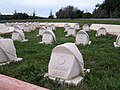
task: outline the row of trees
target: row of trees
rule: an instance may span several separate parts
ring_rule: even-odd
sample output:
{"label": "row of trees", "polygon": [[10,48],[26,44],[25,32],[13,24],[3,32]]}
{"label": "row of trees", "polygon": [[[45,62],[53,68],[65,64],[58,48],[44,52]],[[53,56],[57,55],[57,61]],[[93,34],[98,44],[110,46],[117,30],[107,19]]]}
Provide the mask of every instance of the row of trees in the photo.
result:
{"label": "row of trees", "polygon": [[96,5],[94,10],[93,13],[93,17],[98,18],[120,18],[120,0],[105,0],[102,4],[98,4]]}
{"label": "row of trees", "polygon": [[13,14],[14,15],[2,15],[0,12],[0,20],[14,20],[12,19],[17,20],[19,20],[22,19],[20,20],[25,19],[40,19],[44,17],[42,17],[36,16],[35,12],[34,10],[33,15],[29,15],[26,13],[19,13],[15,10]]}
{"label": "row of trees", "polygon": [[62,8],[58,11],[56,13],[57,18],[120,18],[120,0],[105,0],[102,4],[98,4],[96,5],[94,10],[92,14],[88,12],[83,13],[85,12],[80,10],[77,8],[72,7],[74,6],[69,6]]}
{"label": "row of trees", "polygon": [[59,18],[72,18],[70,19],[79,18],[92,18],[92,14],[88,12],[84,13],[84,11],[79,10],[76,6],[76,8],[73,6],[69,6],[62,8],[58,11],[56,13],[56,17]]}

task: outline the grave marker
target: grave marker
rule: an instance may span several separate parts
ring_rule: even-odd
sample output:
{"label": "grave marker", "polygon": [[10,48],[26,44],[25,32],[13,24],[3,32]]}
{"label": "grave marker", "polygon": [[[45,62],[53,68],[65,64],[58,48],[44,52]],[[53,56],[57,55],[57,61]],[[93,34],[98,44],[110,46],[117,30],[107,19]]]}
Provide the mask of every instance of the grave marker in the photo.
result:
{"label": "grave marker", "polygon": [[97,30],[97,32],[96,36],[105,35],[107,34],[107,30],[103,27],[101,27],[101,28]]}
{"label": "grave marker", "polygon": [[45,22],[44,26],[47,27],[48,26],[48,22]]}
{"label": "grave marker", "polygon": [[83,26],[83,30],[86,31],[90,31],[89,28],[88,24],[84,24]]}
{"label": "grave marker", "polygon": [[82,30],[77,33],[75,41],[76,45],[83,44],[84,45],[91,44],[91,41],[89,41],[89,35],[83,30]]}
{"label": "grave marker", "polygon": [[54,24],[51,24],[53,30],[56,30],[56,28]]}
{"label": "grave marker", "polygon": [[14,44],[12,40],[12,39],[0,39],[0,65],[3,65],[7,63],[5,62],[18,61],[23,59],[21,58],[17,58],[16,51],[15,46],[14,48]]}
{"label": "grave marker", "polygon": [[31,32],[31,30],[29,26],[30,25],[24,25],[24,29],[23,27],[24,31],[25,32]]}
{"label": "grave marker", "polygon": [[76,30],[73,28],[72,27],[68,28],[68,29],[66,37],[71,36],[75,36],[76,34]]}
{"label": "grave marker", "polygon": [[119,34],[116,39],[116,42],[114,42],[114,47],[120,47],[120,34]]}
{"label": "grave marker", "polygon": [[68,27],[68,23],[67,22],[64,26],[65,29],[67,25]]}
{"label": "grave marker", "polygon": [[80,27],[79,23],[76,23],[74,26],[75,29],[78,30],[80,29]]}
{"label": "grave marker", "polygon": [[38,42],[41,44],[43,43],[48,44],[50,44],[54,41],[52,40],[56,41],[56,38],[54,32],[50,30],[46,30],[43,34],[42,38],[42,42]]}
{"label": "grave marker", "polygon": [[39,32],[40,33],[36,36],[43,36],[43,34],[46,30],[46,28],[44,27],[40,27]]}
{"label": "grave marker", "polygon": [[21,30],[14,30],[12,34],[12,40],[15,41],[19,41],[24,42],[29,40],[27,39],[25,39],[25,35],[23,31]]}
{"label": "grave marker", "polygon": [[52,51],[50,60],[48,68],[48,74],[44,75],[47,76],[51,79],[56,80],[57,77],[61,82],[64,81],[67,83],[71,84],[72,83],[76,85],[83,80],[84,72],[84,64],[82,55],[75,44],[73,43],[64,43],[66,44],[59,45],[55,47]]}
{"label": "grave marker", "polygon": [[65,28],[64,32],[67,32],[68,30],[71,26],[69,25],[68,24]]}
{"label": "grave marker", "polygon": [[50,25],[48,25],[47,28],[47,30],[53,30],[53,27]]}

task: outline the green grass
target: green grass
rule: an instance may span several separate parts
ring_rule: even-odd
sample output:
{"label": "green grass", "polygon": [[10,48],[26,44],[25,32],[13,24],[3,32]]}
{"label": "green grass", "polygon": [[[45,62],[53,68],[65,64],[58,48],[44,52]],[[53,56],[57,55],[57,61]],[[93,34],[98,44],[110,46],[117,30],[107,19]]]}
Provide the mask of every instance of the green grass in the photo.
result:
{"label": "green grass", "polygon": [[[44,75],[47,71],[48,73],[48,64],[49,62],[52,49],[57,45],[62,44],[68,42],[74,42],[75,40],[75,38],[73,37],[69,37],[65,38],[66,33],[64,33],[64,29],[60,28],[57,28],[57,30],[55,32],[57,40],[57,43],[54,42],[52,45],[46,45],[38,44],[39,41],[41,41],[41,37],[37,37],[36,35],[38,34],[38,30],[30,32],[31,33],[24,33],[26,34],[26,38],[30,40],[29,41],[24,43],[16,41],[14,43],[17,51],[17,55],[18,57],[22,57],[23,59],[22,61],[18,62],[11,63],[4,66],[0,66],[0,73],[6,75],[31,83],[44,87],[54,90],[119,90],[120,88],[120,48],[114,48],[113,43],[116,39],[116,36],[109,35],[105,36],[95,37],[95,33],[97,33],[93,31],[89,32],[88,33],[92,42],[91,45],[84,46],[82,45],[78,45],[78,47],[83,56],[85,65],[85,68],[87,68],[91,69],[91,72],[85,76],[83,83],[78,85],[77,87],[73,85],[69,85],[64,83],[63,84],[59,84],[58,81],[53,81],[46,77],[45,79],[44,76]],[[82,24],[84,24],[85,22],[86,21],[81,21]],[[5,35],[5,37],[10,37],[10,35]],[[91,20],[90,23],[92,22]],[[98,22],[99,23],[102,21]]]}

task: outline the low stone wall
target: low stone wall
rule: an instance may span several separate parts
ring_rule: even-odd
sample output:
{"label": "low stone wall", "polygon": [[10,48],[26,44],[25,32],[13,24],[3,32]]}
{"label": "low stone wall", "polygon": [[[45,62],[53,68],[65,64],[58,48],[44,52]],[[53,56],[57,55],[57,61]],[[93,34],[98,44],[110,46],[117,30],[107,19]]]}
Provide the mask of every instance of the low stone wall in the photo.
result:
{"label": "low stone wall", "polygon": [[120,25],[116,25],[108,24],[92,24],[90,27],[91,30],[95,30],[96,31],[100,28],[102,27],[106,28],[107,32],[110,34],[116,35],[120,34]]}
{"label": "low stone wall", "polygon": [[0,74],[0,90],[48,90],[48,89],[37,86],[23,81],[12,78],[7,76],[3,75]]}

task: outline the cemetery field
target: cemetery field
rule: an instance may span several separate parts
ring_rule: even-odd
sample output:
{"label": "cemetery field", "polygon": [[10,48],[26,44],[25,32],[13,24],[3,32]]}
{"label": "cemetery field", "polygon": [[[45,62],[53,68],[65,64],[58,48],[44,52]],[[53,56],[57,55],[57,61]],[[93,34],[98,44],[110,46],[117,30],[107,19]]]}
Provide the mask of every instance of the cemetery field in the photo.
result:
{"label": "cemetery field", "polygon": [[[58,81],[53,81],[51,80],[47,77],[44,78],[44,74],[48,72],[48,65],[50,58],[51,52],[54,47],[60,44],[62,44],[68,42],[75,42],[75,37],[65,37],[66,33],[65,33],[63,28],[55,28],[58,30],[54,31],[54,32],[56,36],[57,42],[53,42],[53,44],[49,45],[42,44],[38,44],[38,42],[40,42],[42,37],[37,37],[38,31],[38,30],[33,31],[31,32],[25,33],[27,39],[29,39],[29,41],[27,42],[22,42],[14,41],[15,46],[17,51],[17,56],[23,58],[23,60],[19,62],[13,62],[9,64],[2,66],[0,66],[0,74],[2,74],[16,78],[33,84],[37,85],[53,90],[119,90],[120,88],[120,48],[116,48],[113,46],[113,42],[115,42],[117,36],[114,36],[110,35],[97,37],[95,36],[96,32],[94,31],[92,31],[88,32],[88,33],[90,37],[90,41],[92,41],[91,45],[83,46],[84,45],[79,45],[77,46],[83,56],[84,61],[85,65],[85,68],[89,68],[91,70],[90,73],[85,75],[84,80],[82,83],[77,86],[65,84],[66,83],[59,84]],[[101,23],[120,24],[120,22],[110,21],[87,21],[82,20],[80,25],[82,25],[86,23],[90,24],[93,23]],[[2,35],[5,37],[10,37],[10,35]],[[72,21],[70,19],[70,23],[71,22],[77,22],[76,20]],[[67,22],[69,21],[69,20],[64,21]],[[62,21],[63,20],[59,21],[62,22]]]}

